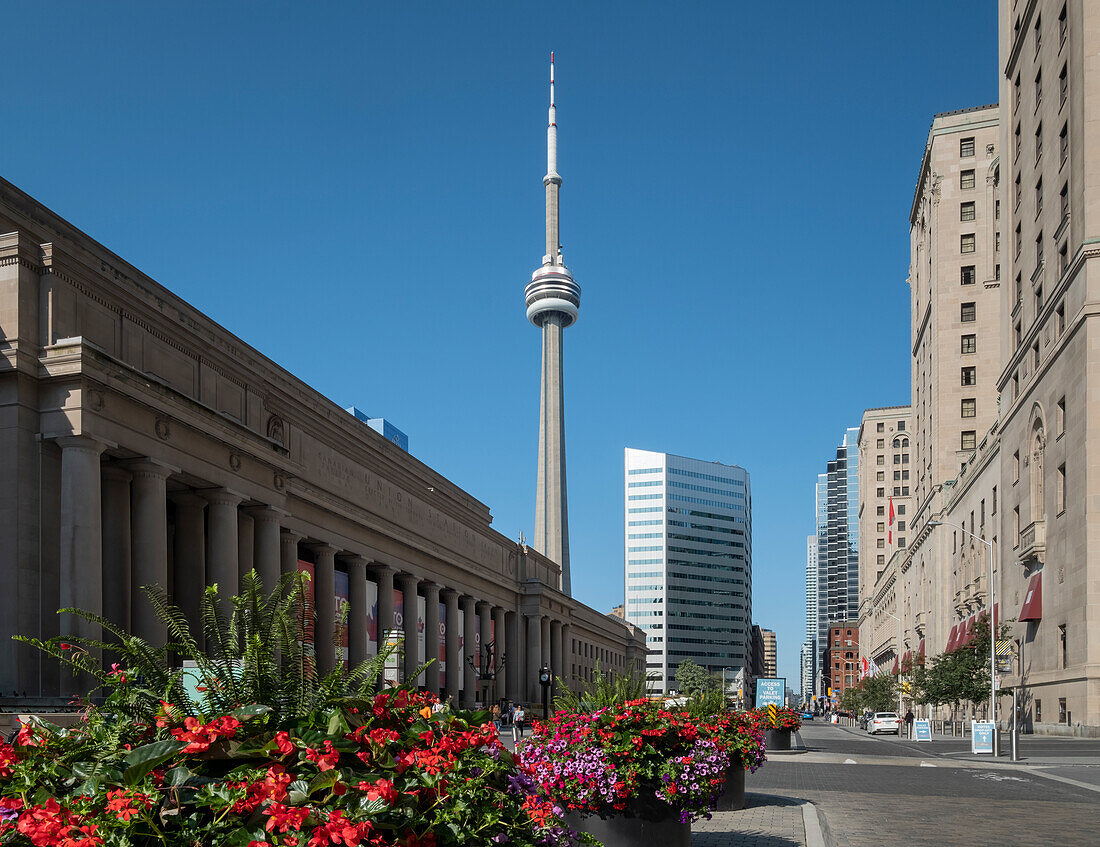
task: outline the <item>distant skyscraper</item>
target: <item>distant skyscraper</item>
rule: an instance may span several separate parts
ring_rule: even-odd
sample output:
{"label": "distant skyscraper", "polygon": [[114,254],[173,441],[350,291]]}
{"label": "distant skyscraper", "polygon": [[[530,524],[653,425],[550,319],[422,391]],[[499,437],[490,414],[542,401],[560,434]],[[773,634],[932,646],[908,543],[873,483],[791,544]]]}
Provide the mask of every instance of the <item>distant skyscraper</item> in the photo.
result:
{"label": "distant skyscraper", "polygon": [[[857,620],[859,603],[858,540],[858,427],[847,429],[834,459],[827,463],[826,473],[819,475],[816,490],[817,546],[817,633],[816,658],[820,659],[832,622]],[[818,682],[818,694],[824,693],[822,685]],[[820,670],[816,676],[821,680]]]}
{"label": "distant skyscraper", "polygon": [[648,670],[658,676],[653,688],[663,693],[675,687],[675,675],[681,661],[688,658],[717,673],[730,670],[730,676],[750,664],[752,597],[751,536],[751,497],[749,473],[742,467],[629,448],[625,449],[625,581],[626,619],[647,631]]}
{"label": "distant skyscraper", "polygon": [[565,440],[563,362],[563,330],[575,322],[579,314],[580,288],[564,264],[559,233],[559,191],[562,180],[557,171],[557,137],[553,54],[550,56],[550,101],[547,134],[547,171],[545,178],[546,252],[541,266],[534,272],[525,292],[528,319],[542,330],[542,365],[540,419],[534,548],[561,565],[563,593],[571,595],[569,556]]}
{"label": "distant skyscraper", "polygon": [[396,445],[408,453],[408,436],[387,419],[383,418],[375,418],[353,406],[345,410]]}
{"label": "distant skyscraper", "polygon": [[807,552],[805,570],[806,639],[800,652],[801,660],[802,695],[805,700],[812,696],[817,669],[818,599],[818,581],[817,560],[818,542],[816,533],[807,537]]}
{"label": "distant skyscraper", "polygon": [[764,654],[764,677],[773,678],[777,677],[778,670],[777,663],[777,641],[775,632],[767,629],[762,629],[761,632],[763,642]]}

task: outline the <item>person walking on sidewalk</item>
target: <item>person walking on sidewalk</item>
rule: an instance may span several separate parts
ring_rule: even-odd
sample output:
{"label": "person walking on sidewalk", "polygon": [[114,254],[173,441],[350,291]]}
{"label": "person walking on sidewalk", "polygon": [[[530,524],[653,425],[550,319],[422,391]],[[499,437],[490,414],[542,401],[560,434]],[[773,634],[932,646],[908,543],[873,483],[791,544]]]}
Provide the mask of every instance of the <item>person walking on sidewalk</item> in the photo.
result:
{"label": "person walking on sidewalk", "polygon": [[914,718],[914,714],[910,707],[905,714],[904,719],[906,726],[907,737],[912,739],[912,731]]}
{"label": "person walking on sidewalk", "polygon": [[518,738],[523,737],[526,718],[526,714],[524,708],[518,705],[513,717],[514,725],[516,728],[515,736],[518,731]]}

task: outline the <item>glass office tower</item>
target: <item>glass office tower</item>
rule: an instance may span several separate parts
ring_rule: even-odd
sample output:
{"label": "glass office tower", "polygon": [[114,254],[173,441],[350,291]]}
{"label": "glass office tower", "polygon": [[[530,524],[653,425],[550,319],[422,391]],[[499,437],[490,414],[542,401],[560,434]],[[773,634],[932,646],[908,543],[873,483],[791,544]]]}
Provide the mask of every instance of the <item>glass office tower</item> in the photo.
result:
{"label": "glass office tower", "polygon": [[624,496],[625,510],[625,587],[626,619],[645,630],[649,651],[647,670],[655,676],[650,689],[664,694],[676,688],[675,675],[681,661],[688,658],[733,682],[736,672],[749,666],[752,618],[751,522],[750,474],[742,467],[629,448],[625,450]]}
{"label": "glass office tower", "polygon": [[819,475],[816,490],[817,580],[817,666],[816,693],[820,696],[827,693],[820,671],[830,626],[834,623],[858,619],[858,511],[859,505],[858,482],[858,427],[847,429],[834,459],[827,463],[826,473]]}

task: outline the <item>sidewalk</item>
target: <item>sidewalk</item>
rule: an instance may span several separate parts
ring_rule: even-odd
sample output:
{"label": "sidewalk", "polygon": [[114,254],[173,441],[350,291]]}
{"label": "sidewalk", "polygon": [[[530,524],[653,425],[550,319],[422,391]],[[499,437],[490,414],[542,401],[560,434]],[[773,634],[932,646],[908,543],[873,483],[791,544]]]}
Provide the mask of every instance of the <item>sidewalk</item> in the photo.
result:
{"label": "sidewalk", "polygon": [[815,806],[788,797],[748,792],[746,796],[745,809],[735,812],[716,812],[710,820],[699,820],[692,825],[692,847],[826,847]]}

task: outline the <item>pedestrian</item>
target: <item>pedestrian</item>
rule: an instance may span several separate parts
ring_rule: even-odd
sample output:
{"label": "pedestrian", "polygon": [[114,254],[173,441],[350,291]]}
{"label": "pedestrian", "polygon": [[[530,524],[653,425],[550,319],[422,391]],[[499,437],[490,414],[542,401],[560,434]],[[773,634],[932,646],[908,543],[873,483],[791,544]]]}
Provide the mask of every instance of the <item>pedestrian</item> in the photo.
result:
{"label": "pedestrian", "polygon": [[907,731],[907,737],[912,738],[912,731],[914,718],[914,714],[910,707],[907,711],[904,717]]}
{"label": "pedestrian", "polygon": [[515,711],[513,717],[514,724],[518,731],[518,737],[522,738],[524,734],[526,715],[525,711],[522,706],[518,706]]}
{"label": "pedestrian", "polygon": [[498,729],[500,728],[502,719],[502,712],[499,704],[494,704],[492,708],[492,718],[494,723]]}

